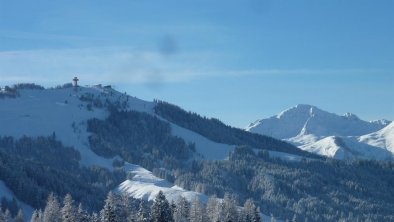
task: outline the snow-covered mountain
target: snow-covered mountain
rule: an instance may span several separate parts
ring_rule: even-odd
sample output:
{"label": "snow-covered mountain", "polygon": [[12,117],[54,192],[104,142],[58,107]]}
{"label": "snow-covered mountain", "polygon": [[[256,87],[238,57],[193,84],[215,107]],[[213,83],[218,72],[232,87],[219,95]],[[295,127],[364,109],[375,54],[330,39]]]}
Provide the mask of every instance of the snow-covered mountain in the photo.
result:
{"label": "snow-covered mountain", "polygon": [[[171,128],[171,134],[182,139],[187,143],[192,144],[195,148],[196,153],[194,158],[210,160],[225,160],[236,145],[215,142],[189,129],[184,128],[155,114],[155,103],[141,100],[117,91],[108,86],[99,85],[80,87],[69,86],[46,89],[22,85],[11,91],[0,90],[0,137],[11,137],[17,140],[25,136],[33,138],[43,136],[56,135],[56,139],[65,145],[73,148],[80,153],[80,165],[85,166],[99,166],[110,170],[114,169],[113,162],[121,157],[108,158],[101,156],[92,151],[89,142],[89,137],[91,133],[87,131],[87,126],[90,119],[105,120],[110,114],[108,107],[99,104],[121,104],[121,110],[142,112],[158,118],[163,121],[168,123]],[[126,193],[133,197],[151,201],[160,190],[171,200],[176,200],[180,195],[190,200],[197,198],[206,203],[207,196],[193,191],[188,191],[165,180],[154,176],[152,172],[140,166],[125,162],[124,168],[131,176],[116,187],[118,192]],[[300,159],[298,156],[279,152],[272,152],[273,156],[287,160]],[[6,185],[0,179],[0,183],[4,188],[0,196],[9,199],[15,196],[10,189],[6,189]],[[22,201],[18,201],[26,208],[33,209]]]}
{"label": "snow-covered mountain", "polygon": [[392,143],[393,132],[392,127],[393,123],[387,120],[365,121],[358,118],[355,114],[349,113],[342,115],[326,112],[314,106],[308,105],[298,105],[266,119],[259,120],[249,125],[245,130],[260,134],[267,135],[290,142],[302,149],[310,152],[326,156],[342,159],[362,158],[365,159],[391,159],[393,154]]}
{"label": "snow-covered mountain", "polygon": [[394,122],[392,122],[384,128],[376,132],[369,134],[361,136],[358,138],[359,142],[365,143],[369,145],[386,149],[391,152],[394,153]]}
{"label": "snow-covered mountain", "polygon": [[[163,191],[169,200],[174,200],[181,196],[189,200],[197,198],[203,202],[207,201],[207,195],[215,195],[222,198],[226,192],[245,198],[252,198],[260,204],[262,212],[268,215],[273,212],[283,219],[293,218],[295,209],[300,209],[300,216],[318,219],[321,211],[308,215],[303,215],[311,206],[304,203],[314,202],[313,209],[324,209],[327,203],[313,200],[335,199],[339,197],[355,195],[362,200],[357,206],[365,206],[370,199],[379,200],[379,209],[392,208],[390,199],[381,198],[381,184],[368,184],[372,191],[367,193],[358,192],[350,193],[343,187],[350,175],[364,175],[355,177],[354,188],[364,187],[364,179],[371,181],[383,181],[384,190],[390,190],[391,175],[389,170],[371,167],[358,167],[357,163],[349,165],[339,162],[343,168],[337,172],[330,161],[297,148],[291,144],[269,137],[259,135],[226,125],[215,119],[207,118],[162,101],[147,102],[100,85],[81,87],[64,86],[47,89],[29,84],[0,89],[0,198],[14,199],[29,214],[33,207],[39,209],[52,191],[61,198],[68,192],[78,201],[97,210],[109,189],[139,199],[152,200],[159,191]],[[342,159],[356,157],[383,159],[392,154],[385,148],[393,149],[393,124],[386,121],[365,122],[352,115],[337,116],[311,106],[301,105],[270,119],[270,133],[295,144],[305,150]],[[343,209],[343,204],[330,203],[325,212]],[[315,191],[328,183],[324,197],[314,195]],[[320,181],[328,168],[334,176],[328,181]],[[319,121],[331,123],[328,128],[320,127]],[[345,130],[346,124],[341,123],[341,118],[353,125]],[[284,198],[291,204],[283,208]],[[388,212],[383,209],[376,214]],[[356,134],[351,134],[353,129],[357,129]],[[383,218],[392,218],[389,213]],[[304,167],[309,165],[322,167]],[[275,191],[279,185],[281,190]],[[340,134],[352,135],[346,137]],[[293,181],[297,189],[292,186]]]}
{"label": "snow-covered mountain", "polygon": [[[56,138],[64,144],[75,148],[81,155],[81,164],[87,166],[97,165],[112,170],[114,158],[105,158],[96,154],[90,149],[88,139],[89,134],[86,129],[87,121],[92,118],[105,119],[109,114],[107,108],[89,107],[82,96],[101,97],[102,104],[107,100],[113,102],[118,101],[123,102],[126,110],[132,110],[155,115],[153,109],[154,103],[141,100],[118,92],[109,87],[104,87],[97,85],[86,87],[67,87],[38,90],[38,89],[21,88],[17,90],[17,96],[13,98],[0,98],[0,136],[11,136],[16,139],[26,136],[33,137],[56,134]],[[195,192],[186,191],[162,179],[156,177],[149,171],[137,165],[126,164],[125,168],[135,175],[119,185],[119,191],[128,193],[133,197],[151,200],[161,189],[172,201],[179,196],[184,196],[191,200],[196,197],[206,201],[207,197]],[[234,146],[226,144],[220,144],[209,140],[194,132],[171,123],[170,124],[173,129],[173,134],[194,145],[199,156],[209,159],[225,159]],[[1,195],[9,199],[13,194],[6,189],[1,189]],[[8,95],[3,90],[2,95]],[[0,179],[0,185],[5,186]]]}

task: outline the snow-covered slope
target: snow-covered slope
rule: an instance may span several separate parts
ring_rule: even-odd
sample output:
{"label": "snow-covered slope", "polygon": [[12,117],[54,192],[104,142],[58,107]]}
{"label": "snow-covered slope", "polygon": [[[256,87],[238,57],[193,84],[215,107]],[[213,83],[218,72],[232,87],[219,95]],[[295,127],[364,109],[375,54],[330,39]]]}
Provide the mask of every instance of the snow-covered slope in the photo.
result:
{"label": "snow-covered slope", "polygon": [[387,123],[383,121],[377,121],[369,122],[359,119],[355,114],[347,113],[341,116],[324,111],[314,106],[308,105],[298,105],[293,107],[267,119],[259,120],[249,125],[246,130],[251,132],[263,134],[282,139],[295,137],[300,134],[305,134],[303,135],[311,134],[319,137],[330,136],[360,136],[365,134],[374,132],[381,129],[387,125]]}
{"label": "snow-covered slope", "polygon": [[[93,164],[111,168],[112,162],[94,154],[90,149],[88,143],[88,134],[86,131],[86,121],[92,118],[105,119],[109,114],[106,109],[93,107],[92,109],[88,109],[85,102],[81,101],[79,96],[89,94],[99,97],[104,102],[105,100],[116,101],[123,101],[127,102],[127,109],[145,112],[155,116],[153,111],[154,103],[141,100],[134,97],[127,96],[114,90],[96,86],[91,87],[79,87],[77,91],[73,88],[50,89],[42,90],[22,89],[18,91],[20,96],[16,98],[6,98],[0,100],[0,136],[12,136],[18,138],[24,135],[31,136],[50,136],[54,131],[58,139],[68,146],[73,146],[81,153],[82,163],[88,165]],[[207,159],[225,159],[234,146],[216,143],[196,133],[178,126],[170,122],[173,132],[173,134],[182,138],[187,142],[195,143],[197,152]]]}
{"label": "snow-covered slope", "polygon": [[364,143],[360,143],[357,137],[347,137],[329,136],[317,141],[313,143],[306,144],[299,147],[302,149],[311,152],[326,156],[331,157],[338,159],[367,159],[390,160],[393,154],[385,149],[375,147]]}
{"label": "snow-covered slope", "polygon": [[172,184],[165,180],[155,176],[149,171],[137,165],[130,164],[126,164],[125,168],[126,168],[132,178],[125,181],[118,186],[118,191],[126,193],[135,198],[144,199],[149,201],[154,200],[155,196],[161,191],[165,194],[166,198],[170,201],[174,200],[175,202],[180,196],[184,197],[190,201],[198,197],[201,201],[206,202],[208,197],[197,192],[187,191],[180,187]]}
{"label": "snow-covered slope", "polygon": [[376,132],[362,136],[358,138],[359,142],[365,143],[369,145],[386,149],[391,152],[394,153],[394,122],[393,122],[384,128]]}
{"label": "snow-covered slope", "polygon": [[394,151],[393,142],[393,123],[386,120],[366,121],[359,119],[356,115],[349,113],[342,115],[338,115],[324,111],[314,106],[308,105],[299,105],[284,111],[277,115],[266,119],[259,120],[249,125],[246,129],[248,131],[272,136],[292,143],[302,149],[310,152],[339,159],[352,159],[356,158],[367,159],[392,159]]}
{"label": "snow-covered slope", "polygon": [[[95,86],[89,87],[47,89],[43,90],[31,89],[18,89],[19,96],[15,98],[0,98],[0,136],[12,136],[15,138],[19,138],[25,135],[33,137],[40,136],[48,136],[55,132],[57,139],[67,146],[72,146],[81,153],[81,164],[86,165],[96,165],[112,169],[113,159],[107,159],[97,155],[91,151],[88,141],[87,120],[92,118],[105,119],[110,113],[104,108],[92,107],[88,107],[86,103],[79,98],[84,95],[93,95],[94,98],[99,98],[103,104],[106,100],[113,101],[119,101],[126,104],[124,109],[145,112],[154,116],[154,103],[145,101],[129,96],[107,87]],[[179,196],[183,196],[189,199],[197,197],[204,201],[206,200],[206,196],[193,192],[187,191],[164,180],[156,177],[150,172],[139,166],[126,164],[126,169],[135,175],[132,180],[125,180],[119,187],[120,191],[126,192],[135,197],[140,198],[152,199],[161,189],[169,199],[175,199]],[[199,154],[195,158],[204,158],[214,160],[219,160],[226,159],[233,146],[214,142],[194,132],[170,123],[173,134],[183,139],[187,142],[194,143]],[[2,195],[13,196],[12,192],[8,189],[1,189]]]}

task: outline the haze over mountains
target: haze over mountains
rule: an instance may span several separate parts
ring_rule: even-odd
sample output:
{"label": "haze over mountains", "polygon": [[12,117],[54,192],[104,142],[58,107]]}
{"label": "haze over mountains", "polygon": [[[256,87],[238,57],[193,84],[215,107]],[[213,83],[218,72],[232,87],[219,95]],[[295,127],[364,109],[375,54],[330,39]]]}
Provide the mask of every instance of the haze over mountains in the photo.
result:
{"label": "haze over mountains", "polygon": [[269,118],[256,121],[248,126],[246,130],[252,132],[270,136],[290,142],[302,149],[310,152],[339,159],[353,159],[357,158],[368,159],[379,159],[383,160],[392,159],[393,153],[393,122],[386,120],[365,121],[350,112],[343,115],[339,115],[322,110],[314,106],[301,104],[291,108]]}

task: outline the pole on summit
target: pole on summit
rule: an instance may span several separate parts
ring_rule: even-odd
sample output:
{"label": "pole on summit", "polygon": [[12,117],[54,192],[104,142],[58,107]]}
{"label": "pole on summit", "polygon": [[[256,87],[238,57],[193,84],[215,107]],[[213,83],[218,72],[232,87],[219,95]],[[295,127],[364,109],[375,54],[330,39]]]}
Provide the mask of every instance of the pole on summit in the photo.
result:
{"label": "pole on summit", "polygon": [[78,87],[78,82],[80,80],[76,77],[74,77],[73,80],[73,85],[74,87]]}

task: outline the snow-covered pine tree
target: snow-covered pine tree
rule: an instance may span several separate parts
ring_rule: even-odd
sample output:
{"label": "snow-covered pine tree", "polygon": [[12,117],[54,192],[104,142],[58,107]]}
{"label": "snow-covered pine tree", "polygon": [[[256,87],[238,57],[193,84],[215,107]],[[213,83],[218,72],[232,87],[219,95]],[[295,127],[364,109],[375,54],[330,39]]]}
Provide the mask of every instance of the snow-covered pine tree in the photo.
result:
{"label": "snow-covered pine tree", "polygon": [[34,211],[31,218],[30,222],[40,222],[41,221],[41,217],[40,219],[38,210],[34,210]]}
{"label": "snow-covered pine tree", "polygon": [[78,206],[76,217],[77,221],[80,222],[89,222],[89,215],[87,211],[83,208],[82,204],[81,202]]}
{"label": "snow-covered pine tree", "polygon": [[142,199],[139,205],[139,209],[136,216],[136,222],[146,222],[150,221],[150,216],[148,210],[145,205],[143,200]]}
{"label": "snow-covered pine tree", "polygon": [[209,197],[206,208],[206,213],[209,221],[211,222],[215,222],[219,221],[220,215],[219,217],[221,209],[220,208],[220,203],[216,197]]}
{"label": "snow-covered pine tree", "polygon": [[224,221],[233,222],[238,221],[238,216],[237,205],[236,201],[230,194],[226,193],[224,197],[223,204],[223,211]]}
{"label": "snow-covered pine tree", "polygon": [[105,204],[103,209],[102,209],[100,213],[101,221],[104,222],[115,222],[122,221],[119,217],[118,213],[119,209],[116,198],[116,196],[110,191],[107,196],[107,199],[105,200]]}
{"label": "snow-covered pine tree", "polygon": [[69,194],[67,194],[64,199],[63,204],[63,206],[61,210],[62,217],[62,221],[65,222],[73,222],[77,221],[77,220],[76,214],[77,212],[74,205],[74,200],[73,200],[71,195]]}
{"label": "snow-covered pine tree", "polygon": [[276,222],[276,219],[273,214],[271,214],[271,218],[270,221],[272,222]]}
{"label": "snow-covered pine tree", "polygon": [[152,217],[153,222],[173,222],[173,217],[170,205],[162,191],[159,191],[159,192],[155,198],[151,211]]}
{"label": "snow-covered pine tree", "polygon": [[248,222],[261,222],[261,219],[258,208],[255,206],[252,199],[248,199],[244,204],[244,206],[241,212],[240,219],[241,221]]}
{"label": "snow-covered pine tree", "polygon": [[125,193],[120,196],[121,213],[121,217],[127,218],[127,221],[135,221],[137,216],[138,210],[139,210],[138,207],[139,203],[137,199],[135,199],[129,195]]}
{"label": "snow-covered pine tree", "polygon": [[100,222],[100,218],[98,214],[94,212],[90,217],[89,222]]}
{"label": "snow-covered pine tree", "polygon": [[190,209],[190,222],[204,222],[208,220],[207,216],[206,215],[205,207],[204,206],[198,198],[196,198],[192,201]]}
{"label": "snow-covered pine tree", "polygon": [[53,193],[51,193],[48,198],[46,206],[43,213],[42,220],[44,222],[60,222],[62,218],[61,210],[60,209],[60,205],[57,199]]}
{"label": "snow-covered pine tree", "polygon": [[40,210],[36,210],[34,211],[31,219],[30,222],[43,222],[43,212],[40,208]]}
{"label": "snow-covered pine tree", "polygon": [[3,222],[4,220],[4,215],[1,209],[1,205],[0,208],[0,222]]}
{"label": "snow-covered pine tree", "polygon": [[14,222],[24,222],[24,214],[22,210],[23,209],[19,209],[17,214],[14,220]]}
{"label": "snow-covered pine tree", "polygon": [[6,209],[3,215],[3,218],[4,222],[12,222],[12,217],[10,211],[7,209]]}
{"label": "snow-covered pine tree", "polygon": [[189,220],[190,209],[190,205],[188,201],[183,197],[179,197],[175,205],[174,216],[173,214],[174,220],[176,222],[188,222]]}

